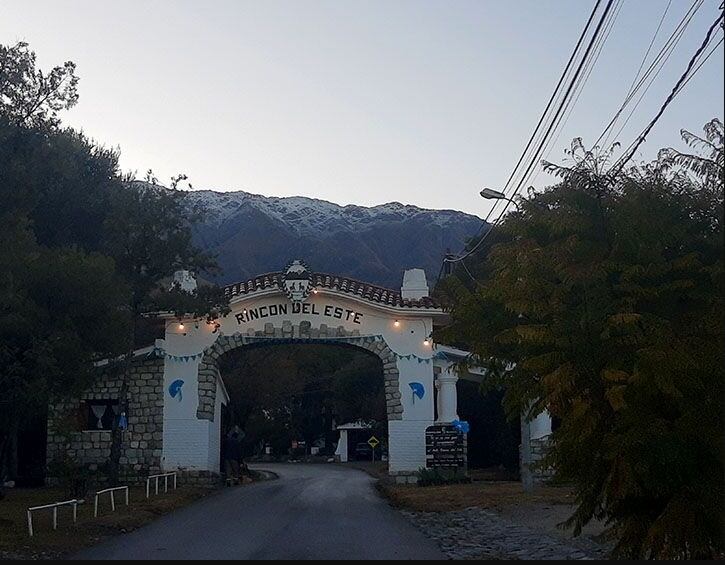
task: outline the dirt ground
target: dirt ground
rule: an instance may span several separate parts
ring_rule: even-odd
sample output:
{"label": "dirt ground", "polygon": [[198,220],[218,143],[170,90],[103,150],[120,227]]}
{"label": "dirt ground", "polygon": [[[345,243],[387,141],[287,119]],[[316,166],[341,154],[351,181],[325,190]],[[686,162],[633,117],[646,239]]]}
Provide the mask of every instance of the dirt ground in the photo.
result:
{"label": "dirt ground", "polygon": [[[561,529],[559,525],[571,516],[573,511],[574,495],[570,488],[557,486],[540,486],[530,493],[524,492],[520,482],[495,481],[478,481],[470,484],[424,487],[381,484],[381,490],[390,500],[393,505],[402,509],[421,512],[441,512],[462,510],[473,507],[483,508],[495,511],[512,522],[526,526],[537,531],[568,540],[572,539],[572,532]],[[582,531],[582,536],[598,541],[604,530],[603,523],[591,523]]]}
{"label": "dirt ground", "polygon": [[6,491],[7,497],[0,502],[0,559],[54,559],[95,543],[106,537],[134,530],[152,521],[159,516],[165,514],[215,492],[207,489],[184,487],[154,496],[146,500],[144,487],[132,487],[130,491],[130,506],[126,508],[123,493],[116,495],[116,513],[111,512],[110,500],[106,494],[99,503],[99,518],[93,519],[94,498],[92,493],[78,509],[78,523],[73,525],[71,507],[59,508],[58,531],[52,530],[52,509],[33,512],[34,537],[29,537],[26,513],[27,507],[43,505],[67,499],[62,490],[50,488],[22,489],[10,489]]}

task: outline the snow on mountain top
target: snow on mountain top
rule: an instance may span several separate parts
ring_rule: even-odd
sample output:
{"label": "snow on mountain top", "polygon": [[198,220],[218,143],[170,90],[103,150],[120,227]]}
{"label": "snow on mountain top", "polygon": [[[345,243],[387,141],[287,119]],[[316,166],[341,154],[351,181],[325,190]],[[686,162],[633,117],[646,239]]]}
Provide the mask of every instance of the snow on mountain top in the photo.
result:
{"label": "snow on mountain top", "polygon": [[430,222],[443,227],[465,216],[473,219],[475,216],[452,210],[430,210],[394,202],[371,207],[352,205],[343,206],[322,200],[299,196],[289,197],[269,197],[241,191],[229,192],[219,192],[211,190],[198,190],[187,193],[189,200],[202,206],[207,212],[205,223],[220,226],[246,209],[253,208],[294,228],[300,232],[316,232],[322,229],[338,231],[351,231],[363,228],[369,224],[380,222],[399,222],[422,216]]}

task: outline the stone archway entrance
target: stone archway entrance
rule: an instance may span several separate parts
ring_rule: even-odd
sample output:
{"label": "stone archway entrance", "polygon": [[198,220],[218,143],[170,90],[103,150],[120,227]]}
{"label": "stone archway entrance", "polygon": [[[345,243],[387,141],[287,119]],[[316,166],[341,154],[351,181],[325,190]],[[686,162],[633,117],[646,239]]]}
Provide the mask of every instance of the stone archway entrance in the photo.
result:
{"label": "stone archway entrance", "polygon": [[[225,290],[230,299],[231,313],[213,324],[192,320],[168,319],[164,343],[166,387],[175,382],[183,382],[185,402],[166,401],[164,440],[164,465],[171,468],[186,467],[201,468],[208,471],[217,468],[215,438],[218,434],[220,408],[228,399],[218,361],[224,354],[251,344],[266,343],[336,343],[360,348],[379,356],[383,366],[388,424],[389,468],[393,475],[407,476],[426,466],[426,430],[438,421],[437,411],[444,415],[455,414],[455,409],[443,407],[444,399],[455,401],[455,381],[451,381],[448,372],[441,376],[437,389],[434,374],[435,350],[432,343],[432,328],[448,319],[442,309],[428,294],[428,287],[422,270],[406,271],[401,289],[397,291],[330,274],[312,272],[300,261],[293,261],[286,269],[227,286]],[[454,393],[439,388],[442,382]],[[193,437],[194,448],[190,448],[188,439]]]}
{"label": "stone archway entrance", "polygon": [[[232,312],[210,324],[205,320],[165,315],[165,336],[153,345],[137,351],[129,385],[128,427],[124,435],[122,463],[130,473],[177,471],[194,481],[212,481],[219,468],[222,406],[230,402],[218,361],[230,351],[261,343],[324,343],[343,344],[373,353],[382,363],[388,427],[388,464],[390,474],[407,481],[418,469],[451,461],[450,439],[465,435],[465,427],[457,428],[457,361],[466,357],[467,352],[432,344],[433,327],[446,323],[447,315],[430,295],[423,270],[406,270],[400,290],[389,289],[341,276],[310,271],[301,261],[293,261],[285,270],[266,274],[225,287]],[[50,406],[48,454],[72,452],[79,462],[104,462],[110,449],[110,434],[103,423],[113,417],[118,404],[118,382],[113,375],[100,374],[93,387],[68,405]],[[67,415],[82,412],[87,422],[69,438],[60,428]],[[193,288],[193,280],[185,279],[185,289]],[[462,464],[457,455],[453,458],[455,466]]]}

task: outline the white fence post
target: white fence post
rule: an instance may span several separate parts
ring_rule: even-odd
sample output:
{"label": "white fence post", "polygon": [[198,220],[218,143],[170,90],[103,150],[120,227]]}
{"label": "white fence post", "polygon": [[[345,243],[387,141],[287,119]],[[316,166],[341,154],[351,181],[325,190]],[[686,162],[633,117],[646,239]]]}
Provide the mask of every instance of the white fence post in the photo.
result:
{"label": "white fence post", "polygon": [[150,484],[153,479],[155,481],[155,485],[154,489],[156,495],[158,495],[160,486],[159,483],[159,479],[162,478],[164,479],[164,492],[167,493],[169,488],[169,477],[173,477],[174,490],[177,488],[177,476],[175,472],[171,473],[164,473],[156,475],[151,475],[147,477],[146,488],[146,498],[148,499],[150,496]]}
{"label": "white fence post", "polygon": [[34,537],[34,532],[32,514],[34,511],[46,509],[52,509],[52,514],[53,530],[57,530],[58,524],[58,508],[62,506],[73,506],[73,519],[74,523],[77,523],[77,506],[79,502],[77,499],[40,506],[32,507],[27,508],[27,520],[29,536]]}
{"label": "white fence post", "polygon": [[94,517],[98,517],[99,498],[102,494],[109,493],[110,497],[112,511],[115,512],[116,508],[115,498],[115,494],[117,491],[124,490],[125,492],[125,496],[126,506],[129,506],[129,486],[120,486],[98,491],[96,492],[94,504]]}

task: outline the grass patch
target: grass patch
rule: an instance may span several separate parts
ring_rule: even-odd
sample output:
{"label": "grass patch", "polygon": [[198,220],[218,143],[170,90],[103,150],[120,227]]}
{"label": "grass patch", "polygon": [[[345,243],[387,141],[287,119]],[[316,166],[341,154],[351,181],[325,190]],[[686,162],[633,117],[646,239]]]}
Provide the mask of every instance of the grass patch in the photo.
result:
{"label": "grass patch", "polygon": [[148,502],[145,497],[145,486],[130,488],[130,506],[126,508],[123,493],[116,493],[116,513],[111,512],[109,495],[104,495],[99,503],[99,517],[94,519],[93,512],[94,493],[90,494],[85,503],[78,507],[78,523],[73,525],[71,507],[59,508],[58,531],[52,530],[52,510],[44,510],[33,513],[34,537],[30,538],[28,534],[26,512],[28,507],[47,504],[67,499],[62,489],[52,488],[24,489],[12,489],[6,491],[7,497],[0,502],[0,560],[13,558],[24,559],[55,559],[96,543],[111,536],[132,531],[154,520],[159,516],[185,506],[217,491],[190,487],[181,487],[175,491],[171,490],[166,494],[152,495]]}
{"label": "grass patch", "polygon": [[462,484],[420,487],[399,485],[381,482],[379,488],[395,507],[407,510],[423,512],[441,512],[461,510],[473,507],[493,509],[500,512],[509,507],[527,504],[560,505],[571,505],[575,501],[572,488],[556,486],[539,486],[532,492],[525,492],[520,482],[510,482],[496,481],[494,482],[475,482],[468,484]]}

